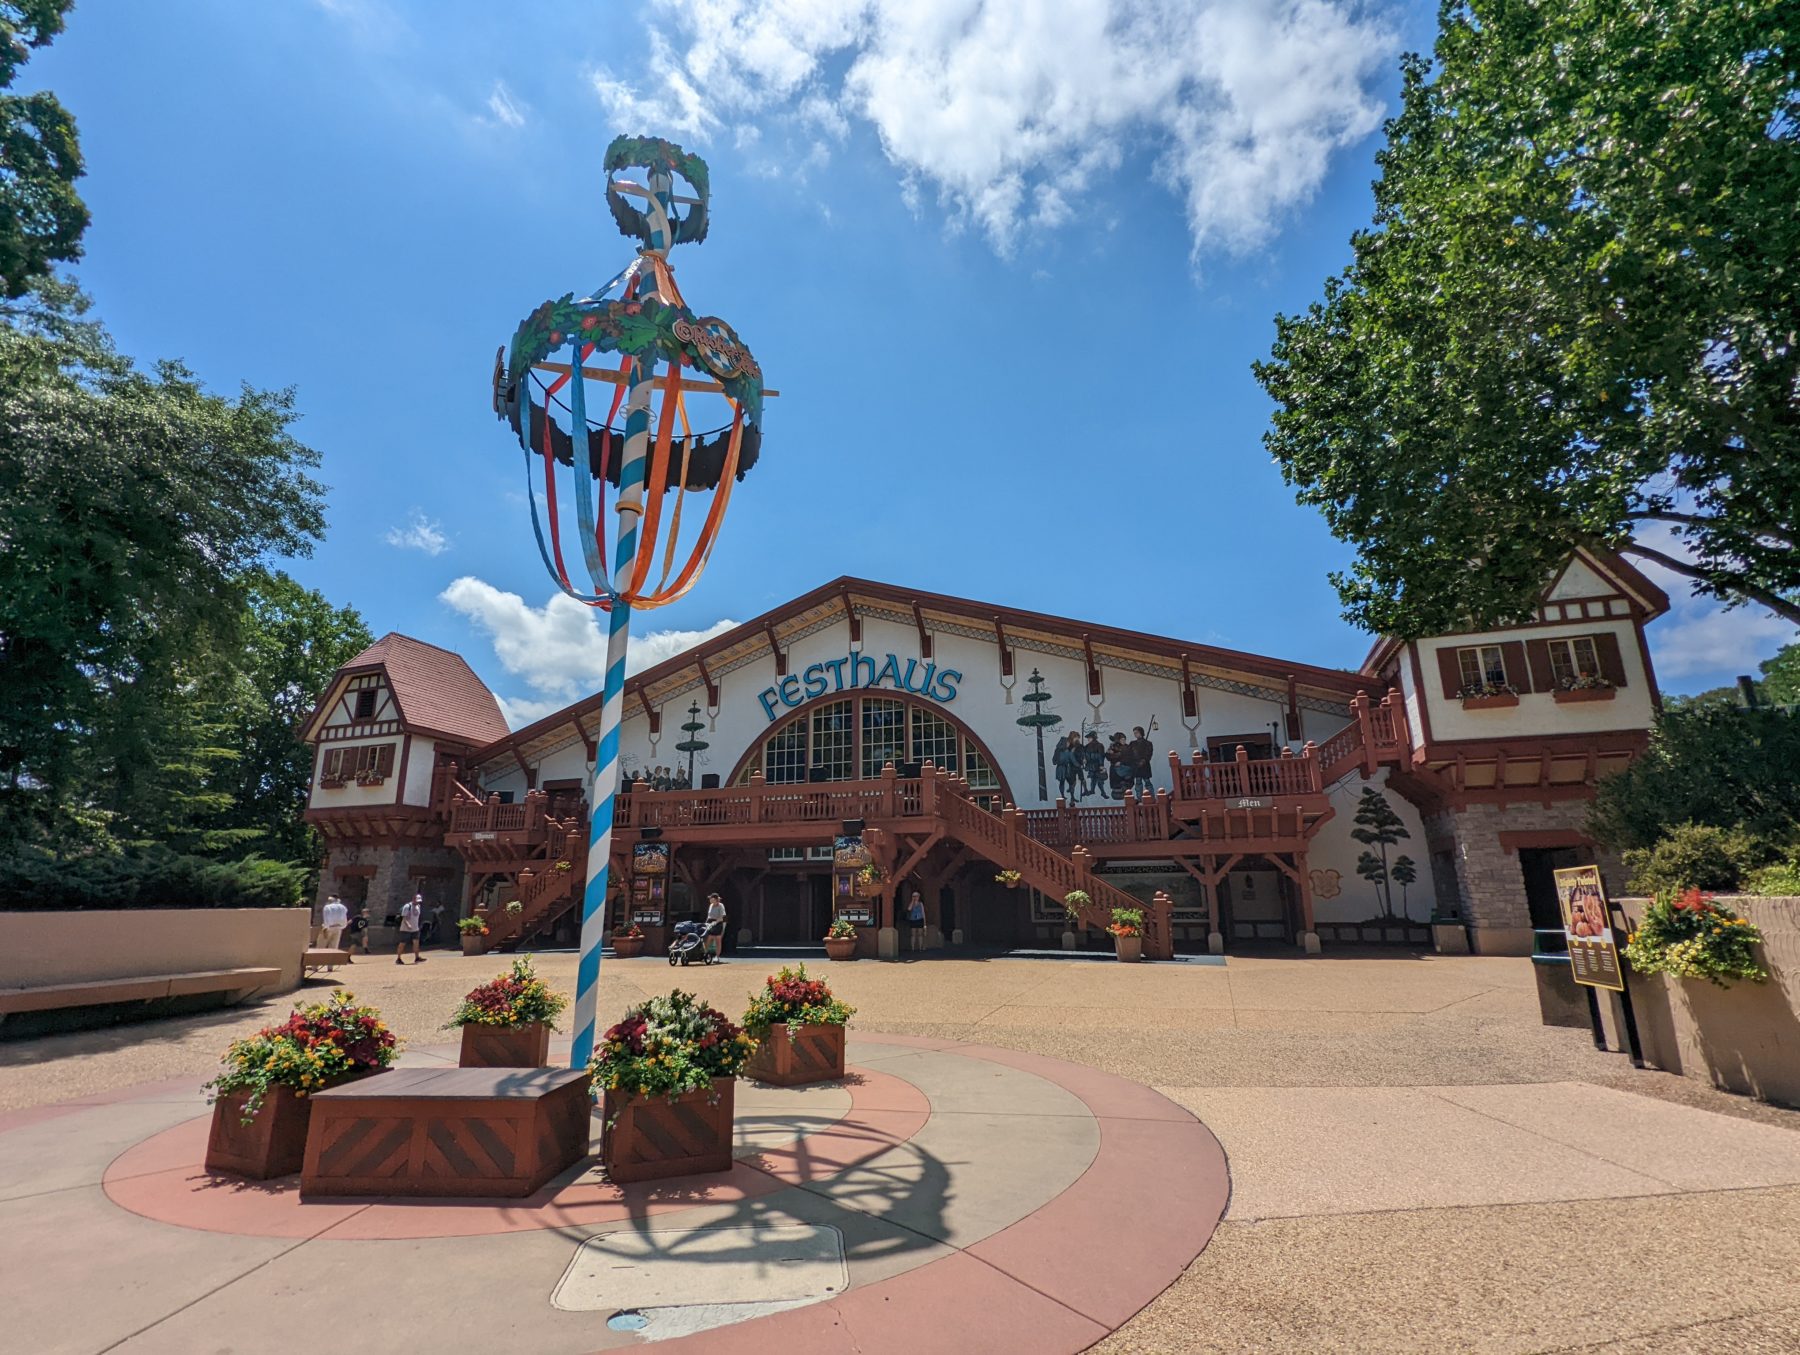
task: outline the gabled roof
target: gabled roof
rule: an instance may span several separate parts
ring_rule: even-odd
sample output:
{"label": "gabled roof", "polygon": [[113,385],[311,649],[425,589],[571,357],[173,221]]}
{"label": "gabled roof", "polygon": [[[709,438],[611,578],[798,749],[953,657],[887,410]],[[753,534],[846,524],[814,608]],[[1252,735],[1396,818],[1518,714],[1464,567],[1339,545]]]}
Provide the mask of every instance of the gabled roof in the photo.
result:
{"label": "gabled roof", "polygon": [[[1621,554],[1597,546],[1584,546],[1573,549],[1540,593],[1540,601],[1547,601],[1578,560],[1625,596],[1636,608],[1636,619],[1646,623],[1664,615],[1671,606],[1667,593]],[[1376,674],[1403,642],[1387,636],[1376,639],[1359,670],[1368,675]],[[1508,629],[1496,625],[1493,630]]]}
{"label": "gabled roof", "polygon": [[[1369,684],[1367,677],[1345,670],[1324,668],[1123,629],[846,576],[825,584],[626,680],[627,709],[660,700],[669,692],[692,685],[702,663],[716,669],[771,651],[775,640],[810,629],[816,622],[844,618],[853,600],[858,610],[883,611],[929,630],[935,622],[1004,630],[1006,638],[1049,640],[1077,648],[1091,644],[1095,652],[1148,657],[1176,667],[1185,659],[1195,674],[1220,674],[1283,691],[1291,677],[1300,692],[1335,703],[1345,703]],[[600,695],[596,693],[517,731],[475,754],[475,762],[486,762],[497,756],[534,753],[577,736],[587,741],[597,726]]]}
{"label": "gabled roof", "polygon": [[[506,738],[508,729],[495,697],[459,654],[391,631],[340,668],[325,696],[327,701],[344,678],[379,667],[385,674],[407,731],[438,736],[476,748]],[[326,706],[323,700],[305,726],[308,735]]]}

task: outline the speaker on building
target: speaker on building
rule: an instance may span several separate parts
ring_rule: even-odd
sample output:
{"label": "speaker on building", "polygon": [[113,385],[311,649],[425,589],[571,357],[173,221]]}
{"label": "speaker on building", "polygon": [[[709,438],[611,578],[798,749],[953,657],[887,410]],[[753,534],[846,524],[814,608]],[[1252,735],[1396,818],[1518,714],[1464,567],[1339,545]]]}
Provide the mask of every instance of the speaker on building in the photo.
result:
{"label": "speaker on building", "polygon": [[663,836],[663,829],[658,826],[647,826],[639,829],[640,839],[647,841],[659,839]]}
{"label": "speaker on building", "polygon": [[720,788],[721,780],[719,773],[702,773],[700,789],[705,790],[715,790]]}
{"label": "speaker on building", "polygon": [[901,778],[916,779],[922,777],[922,763],[917,761],[902,763],[898,769],[898,774]]}
{"label": "speaker on building", "polygon": [[829,769],[821,765],[816,765],[809,768],[808,782],[819,783],[829,781]]}
{"label": "speaker on building", "polygon": [[865,824],[864,819],[847,819],[840,822],[840,833],[845,836],[859,836],[864,832]]}

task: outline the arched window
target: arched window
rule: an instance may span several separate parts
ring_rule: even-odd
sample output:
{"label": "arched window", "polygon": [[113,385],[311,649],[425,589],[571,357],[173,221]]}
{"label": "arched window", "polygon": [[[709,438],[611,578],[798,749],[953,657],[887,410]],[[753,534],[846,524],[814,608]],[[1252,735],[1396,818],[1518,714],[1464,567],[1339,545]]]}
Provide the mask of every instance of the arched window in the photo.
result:
{"label": "arched window", "polygon": [[759,769],[768,783],[791,784],[817,779],[834,781],[878,778],[885,764],[929,763],[967,777],[972,790],[1009,796],[989,751],[972,732],[937,706],[885,693],[823,699],[803,708],[769,730],[740,763],[732,779],[741,784]]}

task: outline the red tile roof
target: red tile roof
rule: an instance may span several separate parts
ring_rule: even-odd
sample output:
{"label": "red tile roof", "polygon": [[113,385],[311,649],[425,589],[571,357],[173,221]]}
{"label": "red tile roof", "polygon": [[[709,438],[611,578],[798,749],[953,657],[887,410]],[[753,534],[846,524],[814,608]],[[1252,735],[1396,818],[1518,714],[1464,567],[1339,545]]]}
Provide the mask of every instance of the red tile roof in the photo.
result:
{"label": "red tile roof", "polygon": [[438,734],[478,747],[506,737],[509,731],[495,697],[460,655],[391,631],[346,664],[344,670],[380,665],[385,670],[407,729]]}

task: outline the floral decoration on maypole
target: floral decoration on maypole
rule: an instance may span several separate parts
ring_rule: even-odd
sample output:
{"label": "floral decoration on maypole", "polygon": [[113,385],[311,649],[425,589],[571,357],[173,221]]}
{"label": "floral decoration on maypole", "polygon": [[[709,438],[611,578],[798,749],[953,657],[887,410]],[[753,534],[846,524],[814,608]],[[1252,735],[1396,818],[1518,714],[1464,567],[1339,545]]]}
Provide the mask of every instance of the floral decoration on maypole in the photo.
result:
{"label": "floral decoration on maypole", "polygon": [[[592,782],[588,874],[583,900],[572,1067],[587,1067],[595,1043],[595,1008],[619,762],[625,656],[631,611],[669,605],[693,589],[710,556],[735,485],[759,458],[765,392],[761,368],[733,328],[719,317],[695,313],[677,286],[666,255],[675,244],[703,242],[708,230],[709,178],[706,162],[663,139],[620,136],[605,151],[606,201],[622,234],[639,242],[637,256],[611,280],[590,294],[547,300],[529,314],[496,358],[493,377],[494,412],[512,428],[524,452],[532,527],[546,570],[565,595],[609,613],[608,657]],[[576,542],[588,582],[578,587],[568,566],[559,466],[570,472]],[[697,532],[684,549],[681,530],[689,495],[710,495]],[[689,396],[724,400],[729,415],[714,426],[689,411]],[[588,384],[597,381],[612,386],[609,408],[597,419],[588,410]],[[605,516],[607,487],[615,489],[616,529],[609,568]],[[596,354],[617,355],[617,368],[587,365]],[[642,184],[622,176],[641,169]]]}

